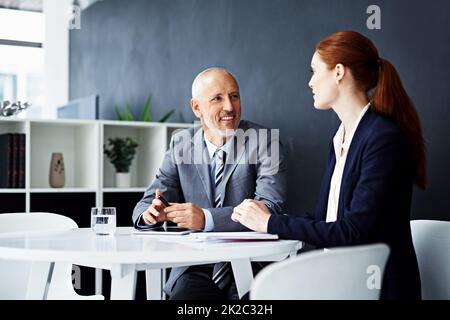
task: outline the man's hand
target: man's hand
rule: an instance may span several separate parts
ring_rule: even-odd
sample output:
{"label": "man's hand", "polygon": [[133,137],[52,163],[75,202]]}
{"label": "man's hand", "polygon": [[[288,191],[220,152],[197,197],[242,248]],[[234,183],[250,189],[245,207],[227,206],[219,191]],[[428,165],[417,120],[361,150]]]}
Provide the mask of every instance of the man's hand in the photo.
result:
{"label": "man's hand", "polygon": [[255,231],[267,233],[268,226],[268,222],[271,214],[264,202],[255,200],[245,199],[241,204],[234,208],[231,218],[233,221],[238,222],[250,229]]}
{"label": "man's hand", "polygon": [[171,203],[171,206],[164,209],[165,214],[166,212],[167,219],[175,223],[180,227],[192,229],[204,229],[205,225],[205,217],[202,209],[191,203]]}
{"label": "man's hand", "polygon": [[142,216],[145,224],[155,224],[158,222],[163,222],[167,220],[166,214],[164,211],[165,206],[164,205],[161,200],[158,199],[159,195],[161,195],[160,189],[156,189],[155,195],[156,195],[155,199],[153,199],[152,203]]}

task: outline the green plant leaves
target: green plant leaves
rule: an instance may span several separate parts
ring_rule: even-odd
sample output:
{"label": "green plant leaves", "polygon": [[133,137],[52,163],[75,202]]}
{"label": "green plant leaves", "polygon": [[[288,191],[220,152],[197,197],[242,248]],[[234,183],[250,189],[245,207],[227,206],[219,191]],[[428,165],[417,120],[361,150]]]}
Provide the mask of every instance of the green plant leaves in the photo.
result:
{"label": "green plant leaves", "polygon": [[144,121],[148,122],[152,121],[151,109],[151,95],[150,95],[147,100],[145,104],[144,103],[144,107],[140,117],[140,121]]}
{"label": "green plant leaves", "polygon": [[[139,121],[148,122],[154,121],[153,120],[153,119],[151,107],[151,101],[152,97],[150,94],[144,105],[143,109],[139,118]],[[115,107],[115,112],[118,120],[123,121],[134,121],[134,117],[130,110],[128,102],[125,102],[124,113],[124,114],[121,113],[119,108],[116,104]],[[158,122],[164,122],[170,118],[173,114],[175,112],[174,108],[166,113],[160,118]]]}
{"label": "green plant leaves", "polygon": [[120,113],[119,108],[116,104],[115,106],[115,110],[118,120],[123,121],[124,119],[123,115]]}
{"label": "green plant leaves", "polygon": [[164,122],[173,114],[175,110],[173,109],[171,110],[164,115],[159,121],[160,122]]}
{"label": "green plant leaves", "polygon": [[128,102],[125,102],[125,110],[124,108],[125,112],[125,121],[133,121],[134,119],[134,118],[129,108]]}

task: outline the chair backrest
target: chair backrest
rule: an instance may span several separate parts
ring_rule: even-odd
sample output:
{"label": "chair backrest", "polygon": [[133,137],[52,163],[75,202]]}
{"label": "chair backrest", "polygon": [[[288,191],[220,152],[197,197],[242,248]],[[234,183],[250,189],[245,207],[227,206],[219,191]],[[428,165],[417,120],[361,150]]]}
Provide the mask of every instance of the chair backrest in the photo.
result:
{"label": "chair backrest", "polygon": [[252,284],[250,294],[251,300],[335,300],[339,299],[370,300],[379,299],[383,273],[390,250],[386,244],[374,244],[372,245],[334,248],[329,250],[318,250],[307,252],[280,262],[269,265],[258,274]]}
{"label": "chair backrest", "polygon": [[422,299],[427,300],[433,300],[450,299],[450,221],[416,220],[411,222],[411,229],[414,247],[416,252],[420,272],[422,291]]}
{"label": "chair backrest", "polygon": [[[47,213],[5,213],[0,215],[0,233],[8,233],[30,231],[61,230],[75,228],[79,226],[71,219],[62,215]],[[0,260],[0,299],[25,299],[26,295],[31,263],[20,261],[4,261]],[[54,277],[59,278],[64,277],[64,281],[71,281],[71,264],[65,264],[54,271]]]}
{"label": "chair backrest", "polygon": [[51,230],[78,228],[77,223],[68,217],[61,215],[51,213],[37,212],[31,213],[6,213],[0,214],[0,233],[28,231]]}

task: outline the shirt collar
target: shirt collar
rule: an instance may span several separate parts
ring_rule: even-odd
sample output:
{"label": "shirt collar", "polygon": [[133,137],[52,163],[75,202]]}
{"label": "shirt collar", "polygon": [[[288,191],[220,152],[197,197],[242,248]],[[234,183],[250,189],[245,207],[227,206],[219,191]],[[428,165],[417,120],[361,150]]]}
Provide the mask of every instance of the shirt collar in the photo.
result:
{"label": "shirt collar", "polygon": [[370,101],[363,109],[360,114],[351,132],[348,133],[345,141],[343,143],[344,133],[344,127],[342,123],[341,124],[333,139],[334,146],[337,160],[340,156],[340,149],[344,149],[346,152],[349,148],[352,140],[358,126],[361,120],[367,111],[370,106]]}
{"label": "shirt collar", "polygon": [[220,149],[226,152],[224,153],[230,153],[228,152],[227,152],[232,144],[231,141],[234,140],[233,137],[230,137],[226,143],[221,147],[218,147],[211,142],[209,140],[206,136],[207,135],[203,134],[203,138],[206,144],[208,152],[209,157],[212,159],[214,156],[215,152],[219,149]]}

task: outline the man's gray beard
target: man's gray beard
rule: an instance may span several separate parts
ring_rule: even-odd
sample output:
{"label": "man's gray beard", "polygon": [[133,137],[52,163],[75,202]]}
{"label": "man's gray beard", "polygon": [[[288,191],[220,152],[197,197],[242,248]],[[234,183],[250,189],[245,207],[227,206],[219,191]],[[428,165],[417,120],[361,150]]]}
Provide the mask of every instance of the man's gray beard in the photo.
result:
{"label": "man's gray beard", "polygon": [[205,122],[208,128],[212,132],[214,136],[222,138],[228,138],[234,135],[236,131],[236,129],[231,129],[221,130],[216,127],[208,117],[206,117],[205,120]]}
{"label": "man's gray beard", "polygon": [[224,138],[226,139],[231,137],[235,135],[236,131],[236,129],[231,129],[221,130],[215,127],[211,128],[210,126],[209,129],[211,132],[215,137]]}

